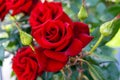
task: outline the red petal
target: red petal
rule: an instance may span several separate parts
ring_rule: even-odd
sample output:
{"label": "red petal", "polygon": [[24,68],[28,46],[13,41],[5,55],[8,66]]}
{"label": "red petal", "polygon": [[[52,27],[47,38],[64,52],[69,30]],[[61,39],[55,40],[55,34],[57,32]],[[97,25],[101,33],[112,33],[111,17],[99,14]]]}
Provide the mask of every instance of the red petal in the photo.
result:
{"label": "red petal", "polygon": [[46,68],[47,64],[46,65],[47,61],[48,58],[44,55],[43,50],[42,48],[37,48],[36,50],[36,54],[35,52],[38,62],[39,68],[40,75],[41,74],[41,70],[42,71]]}
{"label": "red petal", "polygon": [[65,62],[60,62],[55,60],[49,59],[48,62],[48,64],[45,70],[48,72],[56,72],[60,70],[66,65],[67,61]]}
{"label": "red petal", "polygon": [[84,34],[79,34],[79,38],[81,42],[82,40],[83,46],[84,48],[93,38],[94,37]]}
{"label": "red petal", "polygon": [[80,22],[74,22],[74,32],[75,36],[81,33],[84,33],[89,35],[89,30],[88,25],[85,24]]}
{"label": "red petal", "polygon": [[52,59],[62,62],[64,62],[68,60],[68,56],[65,55],[64,52],[57,52],[49,50],[45,50],[44,52],[46,56]]}
{"label": "red petal", "polygon": [[83,47],[83,43],[79,40],[78,39],[74,39],[73,41],[67,50],[65,54],[69,56],[77,56],[75,55],[79,54]]}

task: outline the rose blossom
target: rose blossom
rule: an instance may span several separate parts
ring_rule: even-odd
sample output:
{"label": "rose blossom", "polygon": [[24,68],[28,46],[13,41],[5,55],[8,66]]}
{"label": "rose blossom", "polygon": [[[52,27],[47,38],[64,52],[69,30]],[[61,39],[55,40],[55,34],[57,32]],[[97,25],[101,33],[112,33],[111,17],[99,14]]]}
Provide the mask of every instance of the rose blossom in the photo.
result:
{"label": "rose blossom", "polygon": [[36,29],[34,33],[33,31],[33,36],[36,40],[40,46],[46,49],[45,51],[49,51],[48,50],[56,53],[57,52],[63,52],[64,55],[70,56],[74,56],[78,54],[82,49],[83,48],[91,41],[93,37],[89,36],[89,29],[87,25],[83,23],[79,22],[75,22],[72,24],[74,24],[73,26],[67,23],[61,22],[63,21],[55,20],[51,20],[49,21],[48,21],[44,24],[39,27],[41,28]]}
{"label": "rose blossom", "polygon": [[38,43],[43,49],[44,50],[41,50],[42,53],[49,58],[47,62],[49,63],[47,63],[48,67],[44,70],[46,71],[51,72],[56,72],[63,68],[67,62],[68,61],[68,57],[71,56],[75,56],[79,54],[81,52],[82,48],[83,48],[91,41],[93,37],[89,36],[89,29],[87,25],[83,23],[79,22],[75,22],[74,21],[73,26],[72,26],[68,24],[58,20],[52,20],[48,21],[44,24],[41,25],[40,28],[36,29],[34,33],[33,31],[33,36]]}
{"label": "rose blossom", "polygon": [[89,36],[89,30],[88,25],[85,24],[80,22],[72,22],[72,20],[66,15],[62,9],[62,5],[61,7],[60,3],[50,2],[51,3],[46,2],[44,3],[38,3],[38,4],[32,12],[30,16],[30,21],[32,33],[33,36],[38,43],[43,49],[41,52],[49,58],[47,63],[48,67],[44,70],[50,72],[56,72],[63,68],[67,62],[69,56],[74,56],[78,55],[85,46],[91,41],[93,37]]}
{"label": "rose blossom", "polygon": [[13,12],[12,13],[13,16],[20,13],[30,14],[32,10],[38,2],[40,0],[7,0],[7,6],[9,10],[10,8]]}
{"label": "rose blossom", "polygon": [[7,13],[8,13],[8,9],[6,7],[6,0],[0,0],[0,7],[1,5],[0,10],[0,20],[2,21]]}
{"label": "rose blossom", "polygon": [[63,20],[64,21],[66,21],[71,22],[71,21],[68,17],[63,11],[62,8],[62,4],[58,2],[45,2],[43,3],[39,2],[36,6],[31,13],[30,18],[30,22],[32,29],[36,29],[42,24],[48,21],[49,20],[54,20],[59,18]]}
{"label": "rose blossom", "polygon": [[[12,67],[18,78],[18,80],[35,80],[39,74],[40,76],[44,70],[45,66],[46,68],[45,61],[46,63],[46,58],[44,57],[43,59],[42,56],[45,56],[41,54],[39,49],[37,48],[36,47],[36,52],[33,52],[31,48],[29,47],[25,47],[23,48],[22,48],[18,50],[16,55],[14,57],[12,61],[13,61]],[[39,56],[36,55],[39,53]],[[38,63],[39,61],[39,65]]]}

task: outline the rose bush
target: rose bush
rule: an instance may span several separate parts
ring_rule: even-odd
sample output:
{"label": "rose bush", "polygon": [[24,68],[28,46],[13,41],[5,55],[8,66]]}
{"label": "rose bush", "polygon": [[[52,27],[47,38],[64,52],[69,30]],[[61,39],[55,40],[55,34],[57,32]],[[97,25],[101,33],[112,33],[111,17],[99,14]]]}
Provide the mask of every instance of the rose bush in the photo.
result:
{"label": "rose bush", "polygon": [[38,2],[40,0],[6,0],[7,8],[10,10],[12,10],[12,14],[13,16],[20,13],[30,14],[32,10]]}
{"label": "rose bush", "polygon": [[[80,79],[99,80],[119,80],[119,71],[115,62],[117,62],[112,52],[115,52],[111,48],[106,46],[106,43],[110,41],[115,35],[118,32],[120,23],[120,15],[119,15],[110,21],[106,21],[114,17],[119,11],[115,11],[115,15],[112,15],[116,9],[120,7],[119,4],[105,9],[104,3],[106,4],[104,0],[97,1],[95,5],[91,5],[91,1],[86,0],[82,0],[82,5],[80,0],[62,0],[63,8],[61,2],[54,2],[57,1],[62,1],[60,0],[0,0],[0,37],[0,67],[3,61],[8,55],[3,56],[5,51],[13,55],[12,64],[13,71],[17,76],[16,80],[38,80],[40,77],[44,80],[57,80],[65,79],[74,80]],[[112,35],[104,35],[105,30],[109,32],[108,28],[110,28],[112,32],[110,34]],[[110,25],[102,25],[102,30],[100,26],[104,21]],[[89,26],[84,23],[88,23],[91,27],[91,35],[90,37]],[[87,12],[86,6],[91,8]],[[24,13],[26,15],[16,15],[20,13]],[[90,43],[90,41],[93,39],[92,35],[96,38]],[[78,18],[79,19],[85,22],[78,22]],[[6,16],[6,15],[9,11],[10,16]],[[78,13],[78,9],[81,5],[80,11]],[[100,12],[102,6],[104,9]],[[109,15],[108,11],[112,11],[113,10]],[[69,15],[69,16],[65,13],[66,11]],[[4,20],[5,15],[7,19]],[[95,2],[92,0],[92,4]],[[96,13],[90,13],[94,11]],[[106,15],[100,15],[104,13]],[[90,5],[85,5],[89,3]],[[114,4],[112,1],[112,5]],[[114,72],[111,71],[114,70]],[[108,6],[111,4],[107,5]],[[113,72],[111,73],[108,72]],[[0,77],[1,79],[1,74]]]}

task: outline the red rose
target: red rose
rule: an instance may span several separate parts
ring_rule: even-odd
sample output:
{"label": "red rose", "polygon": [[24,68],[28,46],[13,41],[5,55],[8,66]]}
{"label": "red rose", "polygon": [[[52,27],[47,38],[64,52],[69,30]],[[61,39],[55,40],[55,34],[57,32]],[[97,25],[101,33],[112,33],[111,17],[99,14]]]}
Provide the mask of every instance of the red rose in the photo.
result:
{"label": "red rose", "polygon": [[35,7],[31,13],[30,18],[30,23],[33,29],[34,27],[34,29],[39,26],[41,25],[39,24],[42,24],[47,21],[49,20],[53,20],[58,18],[58,17],[62,15],[60,14],[63,14],[62,6],[61,3],[55,2],[47,2],[43,3],[39,2],[36,7]]}
{"label": "red rose", "polygon": [[0,0],[0,20],[2,21],[7,13],[8,13],[8,11],[6,7],[6,0]]}
{"label": "red rose", "polygon": [[36,6],[32,12],[30,17],[30,21],[32,33],[33,36],[38,43],[43,49],[41,51],[48,59],[47,63],[46,63],[48,67],[46,67],[45,71],[54,72],[56,72],[63,68],[67,62],[69,56],[75,56],[81,52],[82,48],[83,48],[91,41],[93,37],[89,36],[89,29],[87,25],[83,23],[78,22],[74,22],[74,24],[69,17],[63,12],[62,7],[60,3],[55,3],[53,2],[49,3],[45,2],[44,4],[40,3]]}
{"label": "red rose", "polygon": [[59,20],[52,20],[48,21],[42,25],[37,29],[33,33],[34,38],[35,38],[38,43],[43,49],[44,50],[41,50],[42,53],[49,58],[47,62],[47,66],[48,66],[45,70],[45,71],[52,72],[56,72],[63,68],[67,62],[68,61],[68,57],[71,56],[75,56],[81,52],[82,48],[83,48],[91,41],[93,37],[89,36],[89,29],[87,25],[83,23],[77,22],[74,23],[74,26],[71,25],[67,23],[65,23]]}
{"label": "red rose", "polygon": [[13,12],[12,15],[14,15],[18,14],[22,12],[26,14],[30,14],[31,11],[35,6],[38,2],[40,0],[7,0],[7,6],[9,10],[10,8]]}
{"label": "red rose", "polygon": [[[46,58],[42,58],[42,56],[45,56],[40,53],[38,54],[41,56],[37,56],[37,55],[39,51],[37,51],[34,53],[31,49],[30,47],[24,47],[26,48],[19,49],[16,55],[14,56],[13,61],[12,67],[18,78],[18,80],[35,80],[37,76],[37,75],[41,75],[41,74],[44,70],[44,69],[46,66],[45,62],[47,59]],[[39,61],[40,64],[38,64]]]}
{"label": "red rose", "polygon": [[[33,32],[33,36],[36,40],[40,46],[46,49],[45,51],[54,52],[59,54],[59,52],[61,52],[65,55],[70,56],[74,56],[78,54],[82,49],[83,48],[91,41],[93,37],[89,36],[89,29],[87,25],[83,23],[77,22],[74,23],[74,26],[71,25],[58,20],[51,20],[49,21],[48,21],[42,25],[37,29]],[[48,52],[44,53],[47,54],[47,53]],[[58,59],[60,59],[59,56]]]}
{"label": "red rose", "polygon": [[64,49],[64,48],[68,46],[71,41],[73,37],[73,35],[72,26],[70,24],[62,22],[62,21],[57,20],[53,21],[55,20],[51,20],[49,21],[48,21],[44,24],[39,27],[41,28],[36,29],[34,33],[33,31],[33,35],[36,40],[40,45],[42,47],[48,49],[54,49],[56,51],[60,51]]}

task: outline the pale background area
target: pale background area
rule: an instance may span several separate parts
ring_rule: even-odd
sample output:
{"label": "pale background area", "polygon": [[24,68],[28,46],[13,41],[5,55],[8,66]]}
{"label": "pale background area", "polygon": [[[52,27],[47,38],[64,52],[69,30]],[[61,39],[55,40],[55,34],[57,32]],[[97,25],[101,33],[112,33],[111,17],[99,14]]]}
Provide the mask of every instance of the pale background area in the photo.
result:
{"label": "pale background area", "polygon": [[[3,65],[1,69],[2,69],[2,80],[15,80],[15,77],[11,78],[10,75],[11,77],[12,66],[12,62],[11,64],[12,60],[11,62],[13,55],[9,55],[9,57],[4,59]],[[4,53],[7,54],[9,53]],[[1,78],[0,77],[0,79],[1,79]]]}

